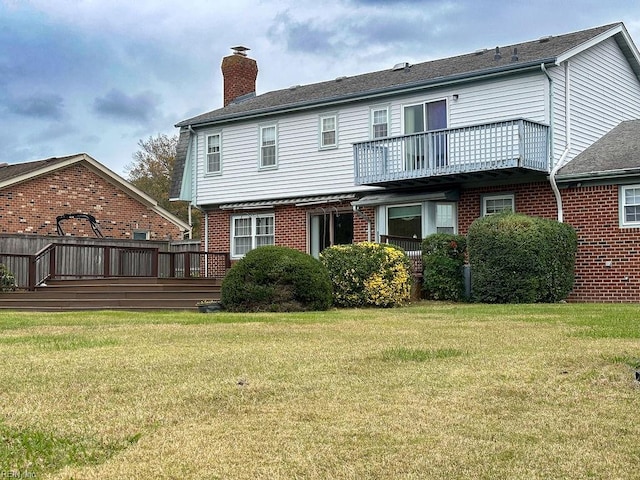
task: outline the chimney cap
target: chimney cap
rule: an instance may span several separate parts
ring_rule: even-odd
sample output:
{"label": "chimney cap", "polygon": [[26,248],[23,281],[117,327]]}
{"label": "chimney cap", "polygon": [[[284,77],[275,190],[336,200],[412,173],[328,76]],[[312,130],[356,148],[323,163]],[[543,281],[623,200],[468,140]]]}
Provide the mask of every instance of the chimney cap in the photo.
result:
{"label": "chimney cap", "polygon": [[231,47],[231,48],[235,54],[243,56],[247,56],[246,51],[250,50],[250,48],[242,46],[238,46],[234,47]]}

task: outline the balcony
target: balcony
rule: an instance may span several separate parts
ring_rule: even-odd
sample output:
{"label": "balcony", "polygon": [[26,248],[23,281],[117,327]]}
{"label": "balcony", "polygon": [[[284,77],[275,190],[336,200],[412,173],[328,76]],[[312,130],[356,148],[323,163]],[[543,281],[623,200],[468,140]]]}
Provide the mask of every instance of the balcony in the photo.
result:
{"label": "balcony", "polygon": [[453,129],[448,129],[357,143],[353,145],[354,153],[354,175],[356,185],[380,185],[411,181],[421,181],[455,175],[496,171],[530,170],[545,173],[549,171],[549,126],[522,119],[512,120]]}

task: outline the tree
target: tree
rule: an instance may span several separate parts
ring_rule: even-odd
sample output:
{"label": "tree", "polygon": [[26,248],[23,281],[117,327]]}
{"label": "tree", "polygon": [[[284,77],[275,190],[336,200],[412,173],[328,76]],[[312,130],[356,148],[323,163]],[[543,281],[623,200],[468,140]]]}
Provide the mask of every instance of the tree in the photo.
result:
{"label": "tree", "polygon": [[[156,200],[161,207],[172,213],[184,221],[188,222],[188,202],[179,201],[175,202],[169,202],[169,193],[172,173],[176,158],[176,150],[178,139],[177,135],[169,136],[165,134],[160,134],[156,137],[150,137],[146,140],[139,140],[137,145],[141,148],[132,155],[134,161],[126,167],[129,182]],[[198,210],[192,210],[193,238],[199,238],[200,222],[200,214]]]}

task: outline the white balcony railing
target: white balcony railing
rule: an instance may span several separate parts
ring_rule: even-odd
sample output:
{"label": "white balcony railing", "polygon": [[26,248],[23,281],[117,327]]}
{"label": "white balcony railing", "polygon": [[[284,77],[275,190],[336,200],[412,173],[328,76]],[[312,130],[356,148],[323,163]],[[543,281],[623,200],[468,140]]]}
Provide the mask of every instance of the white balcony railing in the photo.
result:
{"label": "white balcony railing", "polygon": [[364,142],[354,144],[354,175],[356,185],[377,184],[445,175],[514,168],[521,168],[546,172],[549,168],[549,126],[522,119],[513,120],[453,129],[448,129]]}

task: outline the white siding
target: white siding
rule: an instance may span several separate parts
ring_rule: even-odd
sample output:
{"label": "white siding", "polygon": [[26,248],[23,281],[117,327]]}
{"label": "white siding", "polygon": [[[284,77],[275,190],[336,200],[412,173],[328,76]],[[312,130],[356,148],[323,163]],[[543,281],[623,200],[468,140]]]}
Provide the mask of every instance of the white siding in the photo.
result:
{"label": "white siding", "polygon": [[565,75],[564,66],[549,68],[548,70],[553,82],[553,101],[552,114],[554,118],[552,124],[553,132],[552,167],[558,161],[565,149],[567,140],[566,133],[566,114]]}
{"label": "white siding", "polygon": [[523,118],[542,123],[548,123],[548,116],[546,106],[547,101],[546,78],[541,71],[524,76],[520,76],[498,81],[492,81],[456,89],[452,92],[459,95],[458,100],[450,101],[450,128],[465,126],[519,118]]}
{"label": "white siding", "polygon": [[[197,205],[353,192],[372,190],[372,187],[355,187],[354,182],[352,143],[370,140],[370,107],[382,104],[377,101],[343,107],[338,111],[331,109],[278,117],[273,120],[278,125],[278,168],[270,170],[258,170],[258,123],[233,124],[222,129],[222,176],[204,176],[205,138],[210,131],[198,131],[197,166]],[[521,118],[544,123],[548,121],[546,78],[540,71],[529,75],[513,77],[417,95],[399,97],[385,103],[390,106],[390,136],[402,135],[402,106],[413,103],[447,99],[450,128]],[[338,127],[338,148],[320,150],[318,142],[318,117],[328,113],[337,113]],[[457,101],[452,98],[454,94],[458,95]],[[270,123],[263,120],[260,124]]]}
{"label": "white siding", "polygon": [[640,84],[614,39],[611,38],[603,42],[569,60],[570,77],[570,98],[571,152],[569,158],[572,158],[589,146],[623,120],[640,118]]}

